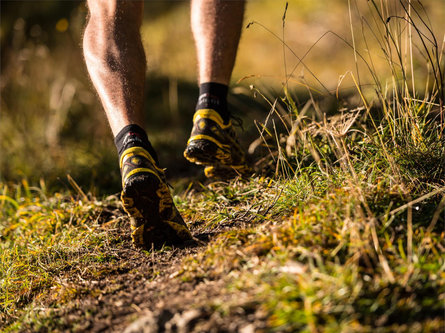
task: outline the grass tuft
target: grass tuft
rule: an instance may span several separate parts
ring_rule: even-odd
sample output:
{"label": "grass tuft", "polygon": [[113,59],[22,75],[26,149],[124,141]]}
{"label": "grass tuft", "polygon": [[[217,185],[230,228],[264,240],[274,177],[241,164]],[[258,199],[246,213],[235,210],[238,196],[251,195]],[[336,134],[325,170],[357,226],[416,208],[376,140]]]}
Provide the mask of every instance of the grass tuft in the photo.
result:
{"label": "grass tuft", "polygon": [[[0,313],[2,321],[17,319],[30,304],[34,309],[41,302],[57,302],[62,304],[77,294],[85,292],[81,290],[73,289],[68,282],[64,281],[66,276],[75,274],[90,275],[97,274],[94,264],[113,260],[113,255],[107,251],[109,244],[123,241],[116,235],[109,233],[122,220],[111,214],[116,210],[117,198],[113,196],[101,202],[94,198],[85,196],[82,201],[75,195],[58,193],[48,194],[43,183],[41,187],[32,187],[25,181],[13,189],[3,185],[0,200],[0,233],[1,237],[0,290]],[[109,216],[109,221],[102,221],[105,215]]]}

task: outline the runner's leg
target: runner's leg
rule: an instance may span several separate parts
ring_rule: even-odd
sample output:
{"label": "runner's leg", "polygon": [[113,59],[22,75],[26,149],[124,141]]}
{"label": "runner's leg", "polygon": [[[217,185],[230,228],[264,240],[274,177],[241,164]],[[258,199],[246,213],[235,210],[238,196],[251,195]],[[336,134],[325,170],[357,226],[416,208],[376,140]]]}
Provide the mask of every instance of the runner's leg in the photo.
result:
{"label": "runner's leg", "polygon": [[199,96],[193,120],[194,124],[184,154],[185,158],[194,163],[210,167],[212,172],[206,172],[207,177],[217,173],[212,171],[215,167],[236,170],[235,175],[250,173],[246,165],[244,153],[238,141],[230,119],[230,113],[227,107],[227,97],[228,87],[235,61],[243,19],[245,1],[203,0],[193,0],[191,8],[192,31],[195,39],[199,70]]}
{"label": "runner's leg", "polygon": [[139,30],[142,22],[143,12],[143,1],[87,0],[90,14],[83,41],[84,56],[90,76],[102,102],[113,133],[116,136],[122,128],[130,124],[136,124],[143,127],[142,116],[146,61]]}
{"label": "runner's leg", "polygon": [[84,53],[87,67],[94,85],[100,97],[115,138],[115,142],[119,155],[123,189],[121,195],[124,210],[128,213],[131,219],[131,236],[135,246],[148,248],[160,246],[166,243],[174,244],[192,240],[192,236],[174,204],[165,179],[164,171],[159,168],[157,158],[144,130],[142,116],[146,62],[139,29],[142,23],[143,1],[88,0],[90,15],[84,38]]}
{"label": "runner's leg", "polygon": [[245,1],[202,0],[192,0],[191,13],[192,30],[195,40],[197,52],[199,71],[199,83],[212,82],[228,85],[235,61],[243,20]]}

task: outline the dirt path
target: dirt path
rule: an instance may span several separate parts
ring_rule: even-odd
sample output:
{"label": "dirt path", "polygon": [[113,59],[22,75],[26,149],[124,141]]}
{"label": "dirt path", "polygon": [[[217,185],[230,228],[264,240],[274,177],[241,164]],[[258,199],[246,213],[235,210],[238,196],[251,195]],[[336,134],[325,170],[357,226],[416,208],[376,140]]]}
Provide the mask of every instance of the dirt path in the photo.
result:
{"label": "dirt path", "polygon": [[67,274],[64,278],[64,283],[76,291],[71,300],[54,309],[50,321],[57,322],[56,329],[61,331],[78,332],[86,331],[93,332],[235,332],[253,332],[253,326],[249,323],[256,321],[255,327],[263,326],[252,314],[240,313],[230,314],[230,320],[221,318],[220,314],[208,305],[217,298],[221,303],[232,296],[224,294],[224,280],[183,281],[178,272],[181,268],[182,260],[186,257],[195,255],[206,249],[206,245],[214,236],[195,234],[198,239],[202,240],[202,244],[186,248],[177,248],[150,253],[134,249],[128,235],[128,229],[124,225],[113,231],[119,233],[126,239],[116,247],[110,246],[109,254],[116,260],[101,262],[93,271],[99,273],[74,276]]}

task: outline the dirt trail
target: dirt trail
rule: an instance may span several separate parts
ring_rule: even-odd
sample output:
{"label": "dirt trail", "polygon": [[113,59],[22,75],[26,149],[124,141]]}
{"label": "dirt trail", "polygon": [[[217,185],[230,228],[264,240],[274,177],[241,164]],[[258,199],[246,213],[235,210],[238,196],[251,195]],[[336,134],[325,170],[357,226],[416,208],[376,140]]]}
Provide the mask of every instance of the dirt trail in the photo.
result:
{"label": "dirt trail", "polygon": [[176,248],[165,251],[148,253],[133,248],[129,237],[127,226],[123,225],[117,231],[126,239],[117,247],[111,247],[112,256],[118,260],[101,263],[99,268],[102,278],[98,279],[93,276],[67,276],[66,280],[77,290],[84,290],[89,292],[79,292],[68,302],[55,309],[52,315],[52,323],[57,322],[56,329],[69,332],[162,332],[254,332],[252,322],[256,322],[254,327],[259,328],[264,325],[253,314],[243,313],[234,313],[223,319],[218,312],[207,305],[216,299],[222,303],[231,296],[224,294],[224,280],[183,281],[178,274],[183,259],[187,256],[196,254],[206,249],[206,245],[214,236],[194,234],[203,243],[192,247]]}

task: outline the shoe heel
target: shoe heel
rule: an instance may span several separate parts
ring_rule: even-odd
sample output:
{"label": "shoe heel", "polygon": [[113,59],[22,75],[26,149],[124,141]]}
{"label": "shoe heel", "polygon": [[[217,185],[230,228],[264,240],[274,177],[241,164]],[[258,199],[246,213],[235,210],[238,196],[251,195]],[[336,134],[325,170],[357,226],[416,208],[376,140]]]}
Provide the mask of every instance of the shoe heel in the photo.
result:
{"label": "shoe heel", "polygon": [[202,139],[190,141],[184,152],[184,157],[191,162],[196,164],[203,165],[228,164],[228,166],[231,162],[231,157],[230,150],[226,150],[221,148],[214,143],[208,140]]}

